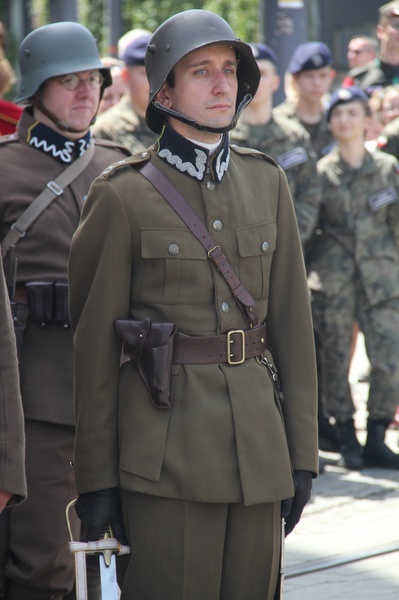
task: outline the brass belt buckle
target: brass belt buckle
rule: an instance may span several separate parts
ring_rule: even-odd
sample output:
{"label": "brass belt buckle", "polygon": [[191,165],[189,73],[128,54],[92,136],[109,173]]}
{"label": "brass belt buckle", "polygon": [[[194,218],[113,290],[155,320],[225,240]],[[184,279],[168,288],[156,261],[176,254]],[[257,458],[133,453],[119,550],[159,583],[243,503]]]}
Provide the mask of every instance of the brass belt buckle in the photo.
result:
{"label": "brass belt buckle", "polygon": [[[237,365],[242,364],[246,360],[245,351],[245,334],[243,330],[237,330],[231,330],[227,332],[227,361],[229,365]],[[235,361],[230,358],[234,355],[230,351],[230,346],[234,343],[234,339],[232,339],[232,335],[237,334],[241,335],[241,345],[242,359]]]}

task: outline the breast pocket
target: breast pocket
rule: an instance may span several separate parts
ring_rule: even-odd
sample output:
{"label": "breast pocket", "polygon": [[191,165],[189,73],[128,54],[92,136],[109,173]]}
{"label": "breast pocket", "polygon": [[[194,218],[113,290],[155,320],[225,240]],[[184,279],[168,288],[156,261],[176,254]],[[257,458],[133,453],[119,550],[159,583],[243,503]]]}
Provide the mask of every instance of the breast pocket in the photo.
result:
{"label": "breast pocket", "polygon": [[151,303],[174,304],[205,304],[211,302],[212,294],[208,260],[205,250],[189,231],[180,229],[160,229],[153,228],[141,230],[141,248],[143,263],[141,294],[143,301]]}
{"label": "breast pocket", "polygon": [[240,279],[251,293],[256,300],[265,299],[268,297],[269,281],[270,271],[273,253],[275,249],[277,232],[275,221],[266,223],[238,228],[236,230],[239,254],[239,275]]}

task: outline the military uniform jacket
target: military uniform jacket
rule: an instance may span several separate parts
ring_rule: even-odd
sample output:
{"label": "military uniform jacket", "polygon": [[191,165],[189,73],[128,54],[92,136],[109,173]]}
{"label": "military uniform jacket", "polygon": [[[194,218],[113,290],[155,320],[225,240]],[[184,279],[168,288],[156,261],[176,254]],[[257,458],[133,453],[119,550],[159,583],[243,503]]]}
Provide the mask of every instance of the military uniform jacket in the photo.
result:
{"label": "military uniform jacket", "polygon": [[350,70],[345,78],[343,82],[343,86],[356,86],[371,94],[374,89],[388,86],[389,85],[399,83],[399,67],[392,65],[379,60],[380,59],[375,59],[364,65]]}
{"label": "military uniform jacket", "polygon": [[395,158],[377,150],[372,153],[367,152],[361,169],[355,170],[342,160],[338,148],[317,163],[322,185],[322,200],[320,212],[320,234],[316,242],[309,265],[311,286],[315,289],[322,290],[328,295],[339,295],[340,286],[359,279],[370,305],[375,305],[399,296],[399,211],[397,170],[398,164]]}
{"label": "military uniform jacket", "polygon": [[[78,493],[116,486],[152,495],[208,502],[241,502],[252,504],[274,501],[293,495],[291,468],[317,471],[316,399],[313,337],[306,280],[295,215],[284,173],[275,163],[252,151],[229,149],[227,144],[209,160],[205,151],[179,136],[176,144],[162,146],[158,156],[153,148],[104,173],[93,185],[72,244],[69,273],[71,320],[75,331],[77,432],[74,461]],[[267,370],[253,358],[236,367],[222,364],[200,365],[173,365],[172,410],[155,409],[133,363],[124,363],[120,369],[121,342],[114,326],[117,318],[158,319],[175,322],[179,332],[192,336],[217,334],[231,328],[248,328],[223,278],[210,263],[207,254],[166,201],[134,168],[135,161],[150,160],[166,175],[206,225],[255,301],[260,318],[267,321],[268,344],[280,373],[285,396],[284,409],[286,433]]]}
{"label": "military uniform jacket", "polygon": [[[16,245],[16,255],[18,259],[17,287],[31,281],[66,281],[68,257],[72,236],[78,224],[82,207],[92,181],[107,165],[127,156],[118,147],[96,146],[94,155],[88,166],[40,216]],[[33,323],[28,319],[23,342],[23,352],[20,370],[23,406],[26,418],[63,424],[74,425],[73,406],[73,346],[71,330],[52,323],[43,327]],[[44,152],[29,143],[33,143],[35,122],[30,113],[30,109],[25,109],[19,122],[16,134],[1,138],[0,147],[2,166],[0,173],[0,238],[4,239],[11,226],[45,187],[48,181],[55,179],[69,164],[56,159],[52,153]],[[54,152],[69,152],[68,141],[64,138],[66,148],[53,148]],[[8,266],[8,256],[4,261],[6,273]],[[42,139],[37,144],[42,146],[46,141]]]}
{"label": "military uniform jacket", "polygon": [[149,129],[144,119],[138,116],[134,110],[130,100],[129,94],[125,94],[118,103],[110,108],[100,115],[92,129],[93,134],[96,138],[107,139],[125,147],[132,153],[141,151],[152,145],[156,141],[157,135]]}
{"label": "military uniform jacket", "polygon": [[273,116],[265,125],[251,125],[240,121],[231,134],[231,139],[238,145],[257,149],[273,157],[284,170],[288,181],[295,208],[302,244],[306,243],[314,231],[317,220],[321,191],[316,165],[317,158],[312,146],[309,135],[303,127],[289,119],[277,116]]}
{"label": "military uniform jacket", "polygon": [[7,291],[2,270],[0,267],[0,383],[0,407],[1,411],[0,426],[0,490],[7,491],[13,494],[7,505],[10,506],[20,503],[27,496],[25,473],[25,449],[24,426],[22,407],[19,384],[18,365],[14,332]]}
{"label": "military uniform jacket", "polygon": [[308,124],[300,120],[296,107],[296,105],[292,102],[287,100],[282,103],[273,109],[273,114],[276,116],[288,118],[300,124],[309,134],[313,148],[318,158],[320,159],[331,151],[335,144],[334,139],[328,127],[326,119],[321,114],[321,120],[315,124]]}

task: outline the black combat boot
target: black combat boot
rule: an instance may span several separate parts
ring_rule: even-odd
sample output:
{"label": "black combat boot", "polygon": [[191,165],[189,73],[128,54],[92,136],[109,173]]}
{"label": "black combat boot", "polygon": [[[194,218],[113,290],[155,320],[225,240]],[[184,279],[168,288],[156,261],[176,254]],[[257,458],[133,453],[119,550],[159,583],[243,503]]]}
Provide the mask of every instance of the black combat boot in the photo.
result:
{"label": "black combat boot", "polygon": [[357,438],[355,429],[354,420],[352,419],[341,423],[336,423],[337,432],[340,443],[340,448],[341,458],[338,463],[339,466],[343,466],[349,470],[360,470],[364,468],[364,463],[360,445]]}
{"label": "black combat boot", "polygon": [[367,425],[367,439],[363,454],[366,467],[371,467],[391,469],[399,469],[399,454],[394,453],[385,443],[385,433],[391,421],[385,420],[375,420],[369,419]]}
{"label": "black combat boot", "polygon": [[321,412],[319,406],[318,419],[318,429],[319,449],[326,452],[331,452],[340,453],[340,443],[338,437],[337,432],[335,428],[330,422],[328,418]]}

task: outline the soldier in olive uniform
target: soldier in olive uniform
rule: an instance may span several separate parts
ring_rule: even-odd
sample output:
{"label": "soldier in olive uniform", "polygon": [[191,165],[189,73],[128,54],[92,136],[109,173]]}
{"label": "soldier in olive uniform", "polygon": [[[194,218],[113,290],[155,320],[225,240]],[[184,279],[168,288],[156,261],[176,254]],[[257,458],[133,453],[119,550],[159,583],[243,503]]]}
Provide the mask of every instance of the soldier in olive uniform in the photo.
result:
{"label": "soldier in olive uniform", "polygon": [[320,158],[328,153],[334,145],[334,141],[324,116],[324,98],[328,94],[336,73],[332,66],[332,54],[329,48],[322,42],[307,42],[298,46],[294,52],[287,69],[286,87],[291,88],[286,90],[288,99],[274,109],[274,114],[292,119],[302,125],[309,133],[316,155]]}
{"label": "soldier in olive uniform", "polygon": [[[276,586],[280,551],[282,500],[293,497],[292,509],[284,502],[287,535],[294,528],[309,497],[312,478],[318,470],[315,359],[308,290],[295,214],[284,171],[270,158],[257,151],[229,146],[228,132],[258,87],[260,73],[250,47],[237,39],[229,25],[219,16],[204,10],[188,10],[171,17],[156,30],[148,46],[145,63],[151,90],[146,116],[148,124],[160,137],[153,147],[109,169],[93,184],[72,244],[69,271],[72,324],[75,332],[77,433],[75,449],[75,471],[79,497],[75,508],[92,536],[96,538],[107,523],[125,530],[132,552],[122,587],[122,599],[159,600],[167,598],[194,600],[271,600]],[[137,368],[144,366],[139,348],[163,327],[158,321],[176,324],[171,372],[171,408],[152,401]],[[153,185],[137,169],[153,170],[177,189],[215,239],[210,255],[224,251],[227,258],[218,263],[225,277],[211,264],[207,251]],[[131,361],[120,363],[122,343],[115,326],[119,318],[139,328]],[[285,402],[277,401],[268,367],[274,359],[279,375]],[[225,275],[238,295],[235,302]],[[243,282],[238,284],[226,260]],[[123,512],[117,511],[120,495]],[[200,224],[195,216],[194,232]]]}
{"label": "soldier in olive uniform", "polygon": [[146,123],[145,116],[149,92],[148,80],[145,70],[144,61],[145,53],[151,34],[143,30],[137,30],[137,35],[132,35],[129,42],[124,46],[120,57],[125,65],[124,75],[128,89],[119,102],[104,113],[100,115],[92,129],[93,133],[96,138],[111,140],[126,147],[133,153],[147,148],[155,142],[156,136]]}
{"label": "soldier in olive uniform", "polygon": [[[309,266],[315,329],[322,341],[322,350],[326,407],[328,414],[335,419],[340,441],[343,466],[356,471],[365,466],[399,469],[399,457],[385,443],[385,431],[394,417],[399,397],[399,213],[397,172],[398,164],[395,158],[377,151],[370,153],[364,148],[364,135],[367,122],[367,95],[359,87],[340,88],[333,92],[327,113],[330,128],[337,141],[337,148],[317,163],[322,185],[322,199],[319,226],[320,230]],[[355,411],[348,379],[351,353],[352,323],[357,320],[364,335],[367,354],[371,365],[367,431],[367,440],[363,450],[358,442],[353,418]]]}
{"label": "soldier in olive uniform", "polygon": [[22,502],[26,497],[25,454],[24,424],[19,382],[18,365],[14,328],[3,270],[0,263],[0,337],[1,341],[0,348],[0,409],[2,416],[0,420],[0,513],[7,507],[13,506]]}
{"label": "soldier in olive uniform", "polygon": [[[73,345],[68,316],[67,285],[67,264],[72,236],[78,224],[82,207],[92,181],[106,166],[129,154],[109,142],[101,142],[93,146],[89,127],[96,115],[102,91],[111,81],[109,69],[103,67],[94,37],[86,28],[76,23],[65,22],[48,25],[33,31],[22,42],[19,55],[21,82],[18,101],[26,104],[15,134],[1,138],[0,207],[0,231],[6,272],[14,267],[10,262],[11,250],[6,254],[11,235],[17,261],[15,298],[18,318],[25,323],[20,361],[20,377],[26,429],[26,465],[28,501],[1,516],[9,519],[9,537],[1,537],[0,544],[8,553],[5,565],[5,597],[9,600],[24,598],[35,599],[60,599],[72,591],[74,579],[74,560],[69,551],[65,515],[66,504],[76,496],[73,471],[70,466],[73,452],[74,432],[73,393]],[[54,189],[53,200],[24,233],[19,219],[46,188]],[[54,181],[72,166],[77,167],[85,157],[90,159],[80,174],[74,174],[71,183],[63,189]],[[74,535],[79,538],[80,524],[77,519],[72,523]]]}
{"label": "soldier in olive uniform", "polygon": [[260,83],[255,97],[243,113],[236,128],[232,132],[230,136],[232,141],[242,146],[255,148],[272,156],[285,171],[293,199],[302,243],[304,247],[313,233],[318,216],[318,209],[320,201],[320,186],[316,166],[316,156],[311,144],[309,135],[301,125],[290,119],[273,115],[272,110],[272,100],[274,91],[278,88],[279,78],[276,72],[277,59],[273,51],[263,43],[250,44],[260,71]]}

